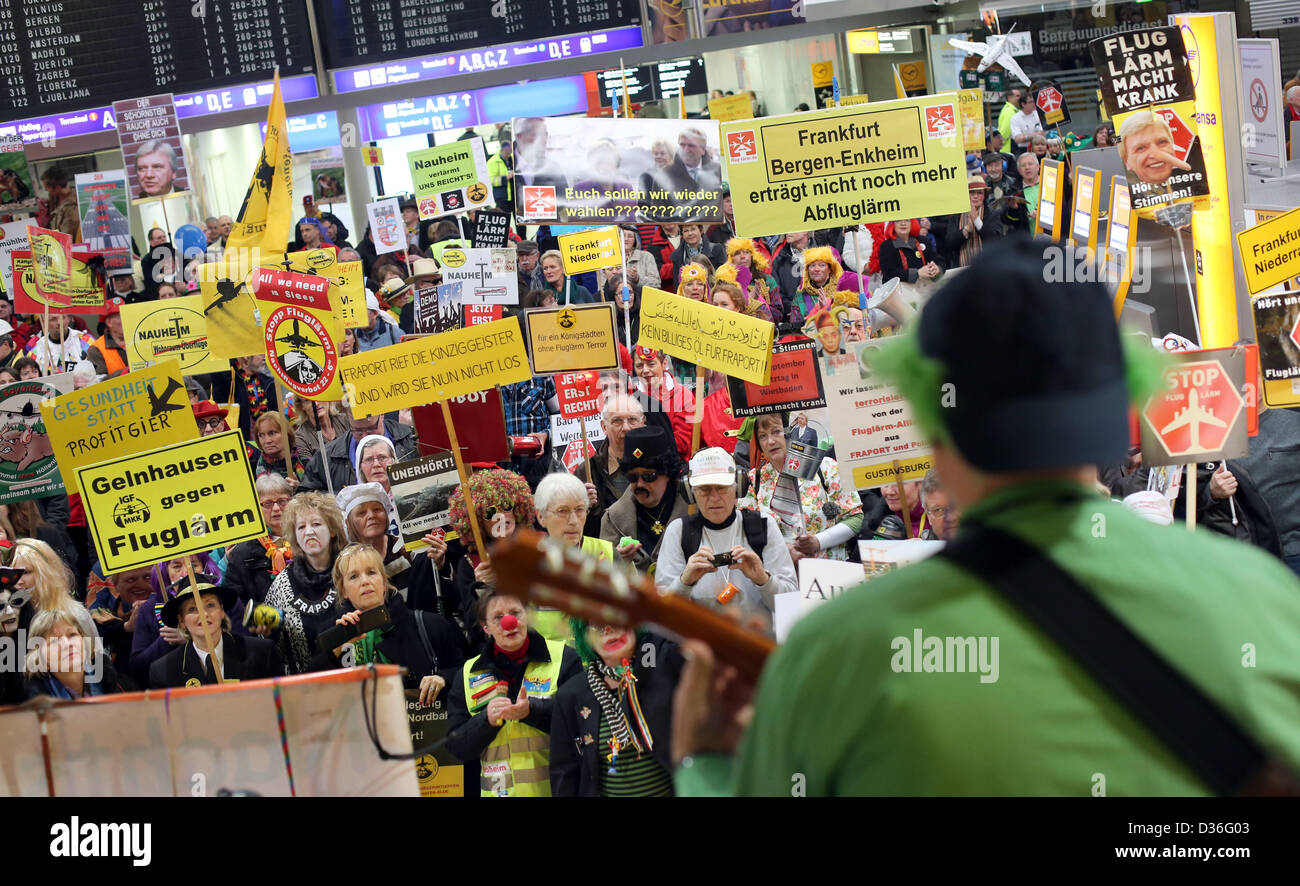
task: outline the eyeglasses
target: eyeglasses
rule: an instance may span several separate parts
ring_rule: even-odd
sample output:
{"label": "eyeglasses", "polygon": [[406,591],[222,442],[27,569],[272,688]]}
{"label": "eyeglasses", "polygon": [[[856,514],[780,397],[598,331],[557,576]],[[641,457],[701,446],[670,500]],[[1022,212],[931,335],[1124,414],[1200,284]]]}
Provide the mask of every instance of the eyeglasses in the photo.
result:
{"label": "eyeglasses", "polygon": [[626,473],[627,479],[631,484],[643,483],[647,484],[654,483],[660,475],[658,471],[638,471]]}
{"label": "eyeglasses", "polygon": [[198,423],[200,430],[206,430],[219,429],[224,422],[224,418],[216,417],[218,418],[209,418],[201,419]]}
{"label": "eyeglasses", "polygon": [[286,496],[268,500],[260,500],[261,507],[266,510],[273,510],[277,508],[284,509],[291,499]]}
{"label": "eyeglasses", "polygon": [[584,520],[589,509],[587,505],[581,505],[576,507],[557,507],[549,509],[550,513],[566,521],[576,518]]}
{"label": "eyeglasses", "polygon": [[840,323],[841,330],[845,332],[858,331],[865,333],[865,322],[862,320],[842,320]]}
{"label": "eyeglasses", "polygon": [[936,508],[926,508],[925,511],[935,521],[944,520],[950,515],[955,515],[955,510],[950,507],[940,507]]}
{"label": "eyeglasses", "polygon": [[394,460],[391,455],[383,454],[364,457],[361,462],[363,465],[388,464],[392,464]]}

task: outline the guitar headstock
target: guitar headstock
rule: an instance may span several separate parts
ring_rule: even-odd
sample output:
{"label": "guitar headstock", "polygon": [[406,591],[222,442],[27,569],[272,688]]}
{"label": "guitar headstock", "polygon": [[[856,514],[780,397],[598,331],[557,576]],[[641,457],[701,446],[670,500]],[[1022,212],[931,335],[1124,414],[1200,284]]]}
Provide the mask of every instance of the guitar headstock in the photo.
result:
{"label": "guitar headstock", "polygon": [[497,542],[492,551],[492,563],[500,587],[507,588],[526,602],[562,610],[592,623],[631,627],[654,618],[652,598],[658,598],[658,589],[647,579],[631,579],[612,562],[599,561],[575,548],[529,530],[520,530],[513,537]]}

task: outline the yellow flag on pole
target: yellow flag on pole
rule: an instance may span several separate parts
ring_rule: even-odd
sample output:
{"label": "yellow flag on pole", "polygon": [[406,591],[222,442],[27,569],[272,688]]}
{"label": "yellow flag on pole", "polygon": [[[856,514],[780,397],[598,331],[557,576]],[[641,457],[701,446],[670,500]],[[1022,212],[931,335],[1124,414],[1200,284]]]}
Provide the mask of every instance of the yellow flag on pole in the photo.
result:
{"label": "yellow flag on pole", "polygon": [[288,138],[286,115],[277,71],[275,76],[264,145],[240,210],[227,241],[226,250],[260,248],[263,256],[279,255],[286,250],[292,226],[292,163]]}
{"label": "yellow flag on pole", "polygon": [[899,66],[898,64],[892,65],[895,80],[896,96],[899,100],[908,98],[907,92],[903,83]]}

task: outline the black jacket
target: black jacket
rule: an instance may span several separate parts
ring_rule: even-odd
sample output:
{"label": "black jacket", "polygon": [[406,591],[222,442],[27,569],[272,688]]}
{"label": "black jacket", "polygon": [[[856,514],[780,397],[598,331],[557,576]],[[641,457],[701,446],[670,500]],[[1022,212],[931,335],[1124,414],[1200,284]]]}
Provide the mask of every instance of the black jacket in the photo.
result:
{"label": "black jacket", "polygon": [[271,572],[272,565],[265,548],[259,540],[253,540],[239,543],[229,548],[226,570],[220,585],[233,589],[242,600],[262,603],[274,577]]}
{"label": "black jacket", "polygon": [[[663,288],[674,292],[679,283],[682,269],[690,260],[686,256],[688,247],[684,239],[681,244],[672,254],[673,278],[670,286],[665,280]],[[709,241],[706,239],[701,241],[699,251],[707,257],[715,270],[728,260],[724,246]]]}
{"label": "black jacket", "polygon": [[[443,677],[449,687],[460,678],[460,669],[466,659],[466,645],[462,636],[447,620],[432,612],[414,611],[407,607],[399,595],[390,595],[387,603],[392,627],[382,630],[375,650],[388,661],[406,668],[403,678],[404,689],[417,689],[425,676],[436,674]],[[312,659],[310,670],[315,671],[335,669],[343,666],[332,652],[316,652]],[[417,617],[423,620],[433,656],[426,649],[415,621]]]}
{"label": "black jacket", "polygon": [[[223,672],[227,681],[236,680],[242,681],[285,676],[284,664],[273,641],[258,637],[244,637],[225,632],[221,643]],[[149,670],[149,688],[171,688],[184,687],[192,678],[203,684],[216,683],[215,678],[209,680],[199,655],[190,640],[151,664]]]}
{"label": "black jacket", "polygon": [[[1252,544],[1281,559],[1283,555],[1280,538],[1269,503],[1261,494],[1255,480],[1245,466],[1231,459],[1226,466],[1237,481],[1238,487],[1231,499],[1213,499],[1210,492],[1210,482],[1219,463],[1199,463],[1196,488],[1197,498],[1197,523],[1213,532]],[[1186,520],[1187,484],[1184,480],[1175,503],[1174,512],[1176,522]]]}
{"label": "black jacket", "polygon": [[434,560],[427,554],[413,558],[409,576],[406,600],[407,608],[435,613],[450,622],[454,628],[461,617],[461,594],[457,586],[451,558],[446,558],[444,568],[439,571]]}
{"label": "black jacket", "polygon": [[[494,739],[500,727],[491,725],[485,713],[470,715],[467,706],[462,668],[451,682],[448,743],[446,748],[466,763],[475,762]],[[536,631],[529,628],[529,648],[524,660],[516,665],[503,656],[494,655],[494,641],[488,636],[480,648],[476,670],[490,671],[496,678],[507,682],[509,699],[517,699],[527,665],[532,662],[546,662],[552,660],[545,639]],[[554,696],[546,698],[531,698],[530,713],[522,722],[549,735],[555,701]],[[569,646],[564,646],[558,684],[562,686],[571,678],[581,679],[581,662],[576,652]],[[467,772],[466,783],[471,785],[473,781]]]}
{"label": "black jacket", "polygon": [[[599,797],[600,777],[604,749],[599,741],[602,711],[584,672],[577,677],[565,683],[556,695],[551,727],[552,736],[550,770],[552,797]],[[671,745],[673,698],[684,662],[678,644],[654,634],[647,634],[638,639],[633,668],[637,681],[638,698],[654,743],[652,754],[667,771],[672,772]],[[653,667],[642,666],[646,659],[654,663]],[[647,644],[653,648],[653,658],[649,658]]]}
{"label": "black jacket", "polygon": [[[358,483],[355,465],[349,455],[351,432],[336,437],[327,444],[323,454],[327,457],[329,475],[335,495],[344,487]],[[397,460],[401,462],[416,457],[416,443],[412,428],[386,419],[384,425],[387,435],[394,444]],[[306,465],[304,478],[298,491],[329,491],[321,452],[317,452]]]}

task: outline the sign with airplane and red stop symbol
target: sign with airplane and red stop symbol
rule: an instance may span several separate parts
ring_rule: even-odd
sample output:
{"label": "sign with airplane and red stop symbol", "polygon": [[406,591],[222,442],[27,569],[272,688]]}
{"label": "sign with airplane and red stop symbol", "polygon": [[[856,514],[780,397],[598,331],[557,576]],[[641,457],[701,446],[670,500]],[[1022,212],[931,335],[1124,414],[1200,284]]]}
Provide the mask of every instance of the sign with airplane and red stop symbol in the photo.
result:
{"label": "sign with airplane and red stop symbol", "polygon": [[1149,466],[1190,463],[1240,457],[1247,454],[1248,418],[1246,414],[1246,349],[1223,349],[1180,352],[1171,356],[1172,363],[1163,370],[1161,387],[1144,405],[1139,414],[1143,463]]}

